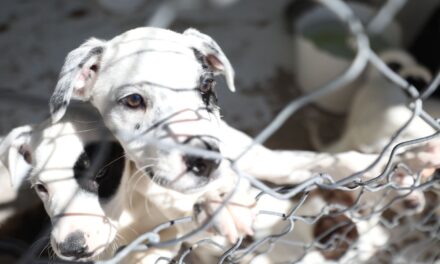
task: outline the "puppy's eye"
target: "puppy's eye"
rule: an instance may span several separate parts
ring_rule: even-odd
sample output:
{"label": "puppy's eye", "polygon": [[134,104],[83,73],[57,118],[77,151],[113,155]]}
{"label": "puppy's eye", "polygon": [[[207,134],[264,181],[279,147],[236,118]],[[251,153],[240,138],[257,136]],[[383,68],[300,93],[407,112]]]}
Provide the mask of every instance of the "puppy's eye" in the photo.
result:
{"label": "puppy's eye", "polygon": [[95,178],[94,180],[99,183],[103,180],[106,179],[104,178],[108,175],[107,171],[108,173],[108,167],[103,167],[105,168],[100,169],[96,175],[95,174]]}
{"label": "puppy's eye", "polygon": [[48,190],[47,189],[44,185],[45,184],[38,183],[34,185],[34,187],[37,193],[43,196],[48,196],[49,194]]}
{"label": "puppy's eye", "polygon": [[126,106],[133,109],[145,108],[145,104],[144,100],[141,95],[137,94],[131,94],[121,99],[120,100],[119,102],[125,106]]}
{"label": "puppy's eye", "polygon": [[90,166],[90,161],[85,153],[83,153],[79,158],[77,161],[74,166],[74,170],[80,171],[84,171],[88,169]]}
{"label": "puppy's eye", "polygon": [[211,91],[215,84],[215,80],[211,78],[207,78],[203,80],[200,87],[200,91],[203,93],[209,93],[207,92]]}

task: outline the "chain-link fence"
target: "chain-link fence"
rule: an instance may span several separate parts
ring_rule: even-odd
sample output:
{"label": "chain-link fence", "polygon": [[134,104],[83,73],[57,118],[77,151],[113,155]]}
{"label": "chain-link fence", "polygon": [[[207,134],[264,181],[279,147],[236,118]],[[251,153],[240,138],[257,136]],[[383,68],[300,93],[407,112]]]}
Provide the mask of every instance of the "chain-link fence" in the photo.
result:
{"label": "chain-link fence", "polygon": [[[363,169],[347,175],[333,175],[324,171],[315,174],[305,181],[295,185],[275,186],[261,181],[239,169],[237,162],[244,157],[252,146],[245,150],[234,160],[230,160],[230,168],[237,174],[235,188],[223,198],[223,202],[210,215],[207,221],[199,223],[191,216],[170,220],[143,234],[118,249],[111,259],[99,260],[94,263],[123,263],[126,256],[134,252],[141,253],[173,246],[180,249],[175,257],[163,256],[156,263],[185,263],[211,261],[222,263],[292,263],[320,263],[338,261],[345,263],[435,263],[440,260],[439,239],[438,177],[434,171],[413,171],[411,161],[417,151],[416,147],[423,148],[427,142],[434,142],[440,130],[437,120],[424,110],[424,103],[440,84],[440,73],[428,85],[420,91],[394,71],[370,47],[370,36],[381,33],[405,4],[405,0],[388,0],[366,26],[355,14],[345,2],[338,0],[319,0],[319,4],[331,11],[346,25],[352,37],[351,44],[356,53],[347,71],[322,87],[291,101],[253,140],[253,145],[262,144],[301,108],[346,86],[358,79],[370,64],[390,81],[404,91],[410,101],[407,105],[412,114],[396,131],[368,166]],[[257,213],[256,220],[273,224],[260,234],[256,231],[255,236],[240,237],[235,244],[222,243],[205,232],[213,226],[217,217],[230,203],[235,192],[239,192],[240,182],[250,182],[255,194],[255,208],[262,208]],[[47,238],[50,232],[50,226],[43,231],[45,239],[23,252],[21,246],[10,241],[2,242],[3,250],[16,251],[20,258],[20,263],[66,263],[54,258],[48,259],[40,255],[48,243]],[[166,1],[147,24],[167,28],[182,7],[179,2]],[[398,140],[417,117],[437,131],[430,135],[406,141]],[[161,240],[161,234],[168,229],[191,224],[197,228],[185,228],[186,232],[171,240]],[[37,98],[23,97],[11,92],[6,98],[20,103],[46,101]],[[270,206],[264,204],[266,198],[269,202]],[[370,171],[373,175],[365,177]],[[194,7],[201,5],[193,2]],[[430,151],[435,152],[435,146]]]}

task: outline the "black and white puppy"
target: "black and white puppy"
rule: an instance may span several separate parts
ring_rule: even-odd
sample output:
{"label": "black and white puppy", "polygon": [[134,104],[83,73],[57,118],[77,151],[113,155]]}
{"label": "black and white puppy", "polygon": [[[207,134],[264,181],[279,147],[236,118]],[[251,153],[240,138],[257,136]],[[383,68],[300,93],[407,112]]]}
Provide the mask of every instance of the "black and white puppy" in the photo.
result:
{"label": "black and white puppy", "polygon": [[[155,226],[168,220],[170,216],[178,217],[192,212],[191,202],[184,197],[173,196],[170,192],[154,184],[150,186],[151,181],[142,173],[138,173],[133,163],[127,160],[122,148],[103,127],[98,116],[93,114],[93,108],[81,113],[74,109],[58,124],[44,123],[39,125],[19,127],[10,132],[0,144],[0,154],[4,163],[10,174],[13,186],[19,186],[21,182],[28,179],[43,202],[46,210],[52,221],[51,244],[54,251],[61,258],[71,260],[87,260],[111,256],[118,246],[128,243],[141,233],[149,231]],[[136,186],[147,188],[152,198],[148,200],[136,190]],[[178,199],[183,204],[188,201],[188,206],[179,211],[174,199]],[[133,256],[139,260],[153,257],[155,253],[149,252],[140,256]],[[172,206],[175,210],[167,216],[162,212]],[[172,254],[164,251],[159,255],[166,256]],[[157,208],[157,202],[162,208]]]}

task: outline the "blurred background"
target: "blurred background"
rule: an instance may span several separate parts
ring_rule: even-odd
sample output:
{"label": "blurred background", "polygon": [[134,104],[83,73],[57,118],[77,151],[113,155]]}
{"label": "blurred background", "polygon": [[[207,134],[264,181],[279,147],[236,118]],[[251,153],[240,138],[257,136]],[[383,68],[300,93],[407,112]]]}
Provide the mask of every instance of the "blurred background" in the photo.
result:
{"label": "blurred background", "polygon": [[[181,0],[177,1],[133,0],[79,0],[75,1],[53,0],[36,1],[28,0],[3,0],[0,9],[0,48],[2,52],[0,60],[0,134],[4,134],[12,128],[23,124],[42,121],[48,114],[47,103],[67,53],[92,36],[104,39],[109,39],[129,29],[147,25],[166,27],[180,32],[189,27],[193,27],[213,37],[225,51],[236,71],[237,92],[233,95],[220,84],[218,91],[224,118],[234,126],[252,134],[262,129],[285,104],[305,91],[326,83],[344,70],[348,64],[350,51],[338,58],[340,54],[324,51],[325,59],[336,58],[340,63],[336,65],[333,61],[320,61],[315,68],[308,56],[318,56],[316,50],[309,50],[298,37],[308,26],[318,28],[324,32],[320,37],[336,32],[339,36],[328,42],[337,41],[327,45],[324,38],[322,46],[334,46],[348,35],[346,28],[328,10],[321,10],[323,14],[310,14],[315,5],[313,1],[303,0],[278,0],[269,2],[264,0]],[[383,34],[379,34],[378,46],[372,45],[378,50],[397,46],[413,54],[419,62],[435,72],[439,64],[440,26],[440,0],[406,1]],[[303,111],[291,119],[287,126],[268,142],[270,146],[280,148],[311,148],[301,119]],[[371,0],[367,1],[349,1],[363,21],[367,22],[386,1]],[[320,107],[321,112],[326,112],[332,121],[345,113],[343,105],[340,109],[328,109]],[[326,29],[320,21],[333,20]],[[312,37],[306,35],[306,46]],[[292,133],[299,135],[292,138]]]}
{"label": "blurred background", "polygon": [[[193,27],[213,37],[221,46],[235,68],[237,93],[231,94],[220,80],[217,90],[224,119],[233,126],[252,135],[262,130],[285,105],[293,99],[325,84],[343,72],[349,65],[355,53],[351,48],[347,28],[337,20],[335,16],[312,1],[304,0],[169,0],[38,0],[1,0],[0,8],[0,135],[4,135],[13,128],[27,123],[37,123],[48,117],[48,101],[67,53],[92,36],[104,39],[109,39],[127,30],[141,26],[158,26],[181,32],[189,27]],[[439,70],[440,56],[440,0],[406,1],[391,1],[401,5],[396,15],[375,24],[371,20],[387,1],[380,0],[347,1],[360,19],[367,25],[373,49],[378,52],[392,48],[403,49],[434,74]],[[331,95],[306,107],[293,116],[267,143],[269,147],[287,149],[314,149],[308,125],[317,126],[323,143],[338,136],[350,105],[350,97],[356,86],[354,82],[350,87],[346,87],[338,94]],[[20,208],[32,207],[32,199],[37,200],[34,196],[18,201],[12,193],[0,202],[0,236],[18,240],[23,247],[29,246],[39,231],[40,220],[33,220],[26,214],[36,215]],[[9,182],[2,176],[0,190]],[[35,212],[42,212],[39,219],[45,219],[44,212],[39,207]],[[4,220],[18,212],[13,221]]]}

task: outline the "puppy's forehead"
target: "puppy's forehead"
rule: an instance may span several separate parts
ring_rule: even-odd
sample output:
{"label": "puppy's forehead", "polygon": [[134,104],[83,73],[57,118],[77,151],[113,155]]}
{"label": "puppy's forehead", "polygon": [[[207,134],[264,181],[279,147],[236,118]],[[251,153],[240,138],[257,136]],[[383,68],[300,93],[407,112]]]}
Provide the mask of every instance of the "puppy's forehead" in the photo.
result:
{"label": "puppy's forehead", "polygon": [[102,59],[101,74],[106,78],[100,78],[101,82],[96,85],[98,86],[117,87],[133,84],[141,84],[148,85],[152,87],[157,86],[174,89],[190,89],[195,87],[199,81],[202,68],[194,53],[193,49],[185,36],[177,33],[162,30],[158,31],[149,29],[138,29],[126,33],[109,41],[106,45]]}
{"label": "puppy's forehead", "polygon": [[66,122],[58,123],[36,132],[33,136],[32,142],[34,166],[34,170],[41,180],[51,180],[59,178],[65,175],[71,175],[72,167],[79,156],[84,150],[84,143],[93,139],[91,133],[81,133],[72,123]]}

